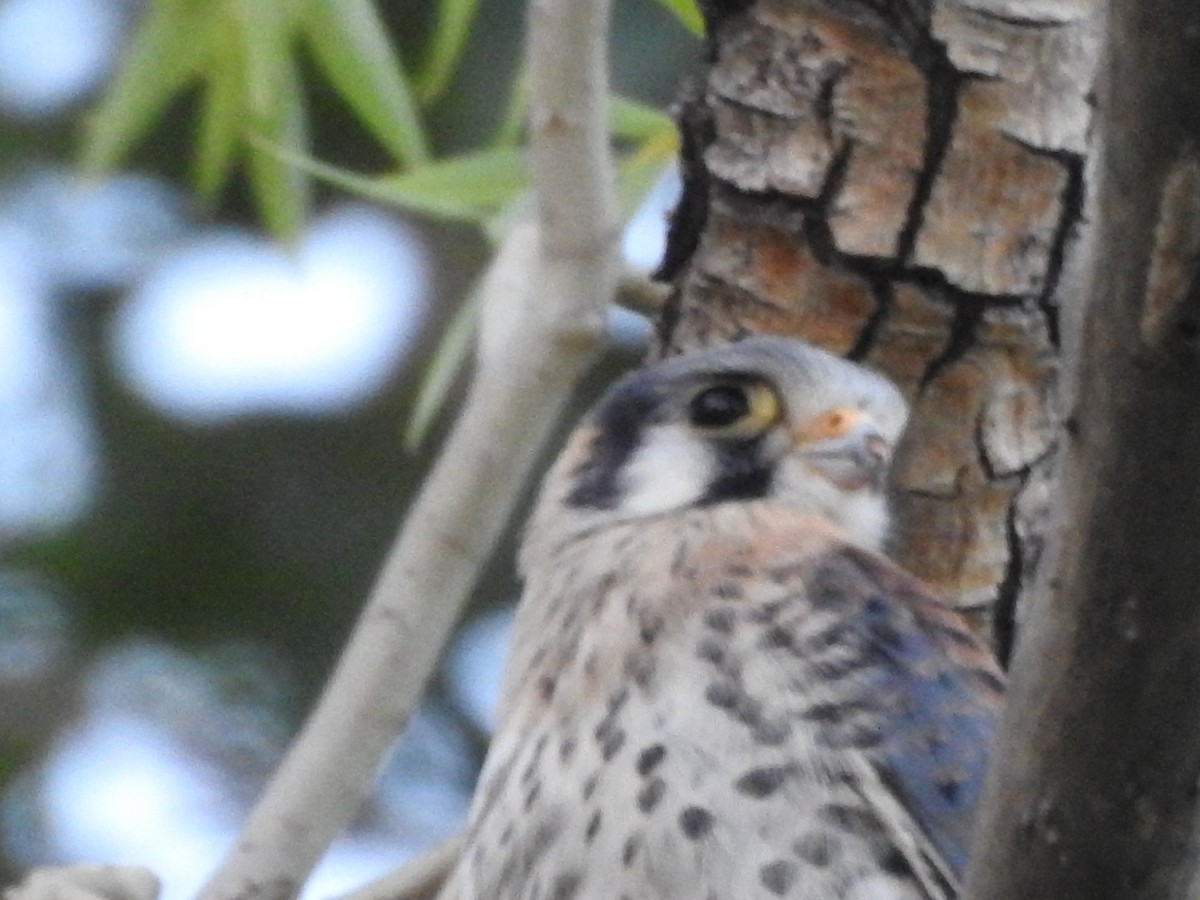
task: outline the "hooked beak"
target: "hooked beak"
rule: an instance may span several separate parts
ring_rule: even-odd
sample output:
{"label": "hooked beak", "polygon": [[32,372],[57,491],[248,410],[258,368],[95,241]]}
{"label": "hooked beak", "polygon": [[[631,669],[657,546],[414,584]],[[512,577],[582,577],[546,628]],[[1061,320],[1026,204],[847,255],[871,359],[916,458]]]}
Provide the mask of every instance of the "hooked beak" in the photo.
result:
{"label": "hooked beak", "polygon": [[793,432],[797,448],[806,465],[815,472],[844,490],[857,490],[867,487],[882,489],[891,450],[890,445],[867,414],[855,408],[840,408],[825,412]]}

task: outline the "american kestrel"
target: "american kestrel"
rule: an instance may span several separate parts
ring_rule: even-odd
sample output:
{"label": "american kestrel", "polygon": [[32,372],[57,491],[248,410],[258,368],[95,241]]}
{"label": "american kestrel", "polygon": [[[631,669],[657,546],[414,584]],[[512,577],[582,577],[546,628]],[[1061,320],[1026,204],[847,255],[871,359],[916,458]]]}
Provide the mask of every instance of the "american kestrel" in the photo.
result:
{"label": "american kestrel", "polygon": [[986,756],[1002,690],[1001,670],[957,614],[880,554],[887,526],[884,476],[907,417],[906,404],[887,379],[796,340],[760,337],[662,362],[620,380],[583,421],[546,477],[519,559],[524,580],[496,730],[474,800],[465,849],[441,896],[447,900],[725,900],[788,897],[809,900],[911,900],[954,897],[963,868]]}

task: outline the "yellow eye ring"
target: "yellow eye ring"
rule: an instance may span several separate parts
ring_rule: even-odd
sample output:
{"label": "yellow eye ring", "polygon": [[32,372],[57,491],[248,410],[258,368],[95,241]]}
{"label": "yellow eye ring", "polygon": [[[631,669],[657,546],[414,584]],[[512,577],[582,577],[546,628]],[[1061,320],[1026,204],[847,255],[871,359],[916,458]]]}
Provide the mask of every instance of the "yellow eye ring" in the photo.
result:
{"label": "yellow eye ring", "polygon": [[743,438],[753,437],[763,433],[779,421],[782,415],[782,408],[778,395],[773,388],[762,382],[750,381],[746,382],[722,382],[711,385],[697,393],[688,404],[689,420],[693,426],[709,434],[722,437]]}

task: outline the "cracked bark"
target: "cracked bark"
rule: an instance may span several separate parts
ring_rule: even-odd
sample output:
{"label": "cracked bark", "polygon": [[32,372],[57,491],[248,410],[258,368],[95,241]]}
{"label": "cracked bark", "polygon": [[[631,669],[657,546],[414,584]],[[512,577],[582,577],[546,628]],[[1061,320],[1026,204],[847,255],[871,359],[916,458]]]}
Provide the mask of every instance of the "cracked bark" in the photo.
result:
{"label": "cracked bark", "polygon": [[1079,302],[1073,266],[1083,229],[1092,86],[1099,43],[1097,0],[752,0],[703,3],[709,27],[708,68],[680,102],[685,195],[674,219],[662,275],[675,286],[659,335],[664,354],[763,330],[800,336],[883,370],[899,384],[914,405],[913,426],[897,457],[894,556],[958,604],[1006,657],[1019,605],[1040,555],[1050,474],[1058,429],[1059,312]]}
{"label": "cracked bark", "polygon": [[1111,7],[1097,137],[1105,146],[1093,177],[1097,209],[1088,315],[1064,321],[1064,335],[1079,343],[1065,393],[1069,415],[1055,504],[1056,538],[1047,556],[1015,655],[1009,703],[989,774],[975,852],[968,872],[966,898],[977,900],[1051,896],[1060,900],[1162,900],[1197,896],[1196,810],[1200,768],[1200,606],[1196,600],[1200,561],[1195,545],[1200,512],[1196,465],[1200,457],[1200,64],[1200,9],[1194,0],[1114,0]]}

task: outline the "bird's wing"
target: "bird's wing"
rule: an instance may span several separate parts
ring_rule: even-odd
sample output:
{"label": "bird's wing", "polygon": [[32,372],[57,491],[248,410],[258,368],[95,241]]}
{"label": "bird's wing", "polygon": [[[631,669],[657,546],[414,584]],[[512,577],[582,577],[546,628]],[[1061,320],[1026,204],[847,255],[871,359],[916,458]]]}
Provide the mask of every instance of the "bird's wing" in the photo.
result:
{"label": "bird's wing", "polygon": [[[859,690],[868,692],[885,710],[877,743],[860,741],[858,761],[864,791],[885,822],[898,831],[905,831],[905,820],[916,825],[935,851],[928,856],[939,876],[952,885],[960,879],[965,865],[991,738],[1002,697],[1003,678],[992,656],[957,613],[930,595],[925,587],[884,559],[844,544],[819,557],[804,577],[809,595],[816,603],[839,603],[862,662],[856,674]],[[909,859],[918,873],[927,862]]]}

